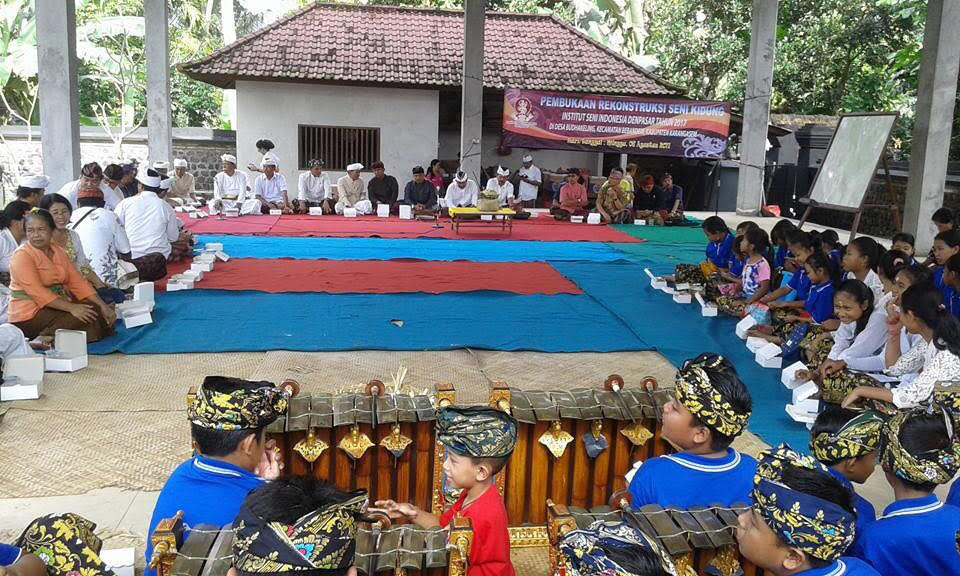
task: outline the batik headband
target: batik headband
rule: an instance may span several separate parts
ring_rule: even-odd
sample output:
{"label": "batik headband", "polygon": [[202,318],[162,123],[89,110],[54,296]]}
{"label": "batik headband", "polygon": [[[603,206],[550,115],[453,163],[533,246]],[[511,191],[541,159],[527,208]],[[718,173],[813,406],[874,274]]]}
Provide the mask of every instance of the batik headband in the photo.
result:
{"label": "batik headband", "polygon": [[783,470],[788,467],[805,468],[829,475],[828,469],[811,457],[800,455],[785,444],[781,444],[778,448],[762,453],[759,462],[752,495],[755,509],[761,516],[767,525],[791,547],[798,548],[810,556],[826,561],[832,561],[841,556],[853,542],[855,531],[855,514],[834,503],[790,488],[782,483]]}
{"label": "batik headband", "polygon": [[819,433],[811,441],[810,448],[817,460],[826,463],[831,463],[851,458],[857,458],[874,452],[879,442],[885,418],[876,412],[869,411],[860,414],[850,420],[834,433]]}
{"label": "batik headband", "polygon": [[508,414],[500,410],[484,407],[468,407],[464,408],[444,407],[437,413],[437,437],[440,442],[457,454],[478,458],[501,458],[509,456],[514,451],[517,435],[517,421]]}
{"label": "batik headband", "polygon": [[676,374],[676,396],[678,401],[706,425],[727,436],[737,436],[743,431],[751,414],[738,412],[712,385],[707,370],[720,368],[725,365],[723,357],[718,355],[709,355],[698,361],[688,360]]}
{"label": "batik headband", "polygon": [[194,424],[201,427],[228,431],[260,428],[273,422],[286,411],[291,393],[288,389],[276,386],[269,382],[252,382],[240,379],[212,376],[206,378],[198,390],[194,402],[188,407],[188,419]]}
{"label": "batik headband", "polygon": [[643,576],[627,570],[607,554],[608,549],[621,549],[625,551],[636,548],[649,549],[660,558],[663,571],[674,576],[677,572],[671,558],[655,541],[639,530],[623,522],[612,522],[596,521],[587,530],[575,530],[564,536],[560,543],[560,551],[567,576]]}
{"label": "batik headband", "polygon": [[[897,413],[884,427],[879,448],[880,460],[884,468],[901,479],[919,484],[933,483],[938,484],[947,484],[960,469],[960,440],[954,430],[954,416],[948,408],[938,403],[934,403],[929,406],[923,406]],[[903,447],[900,440],[900,434],[903,424],[911,418],[924,413],[942,415],[947,429],[948,447],[941,449],[928,451],[918,454],[912,454]]]}
{"label": "batik headband", "polygon": [[326,506],[305,515],[292,524],[277,522],[265,522],[244,503],[234,522],[235,539],[233,545],[234,565],[241,574],[273,574],[314,570],[346,570],[354,564],[355,548],[355,538],[358,528],[357,523],[366,509],[368,500],[366,490],[361,490],[353,493],[343,502]]}

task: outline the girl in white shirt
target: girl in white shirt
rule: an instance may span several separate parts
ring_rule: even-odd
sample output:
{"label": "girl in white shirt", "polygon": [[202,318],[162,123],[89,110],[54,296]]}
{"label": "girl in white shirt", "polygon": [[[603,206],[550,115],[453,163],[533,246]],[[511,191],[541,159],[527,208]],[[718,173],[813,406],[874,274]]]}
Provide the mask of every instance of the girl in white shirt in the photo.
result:
{"label": "girl in white shirt", "polygon": [[837,288],[834,295],[834,314],[840,321],[840,325],[833,337],[833,344],[825,359],[810,370],[798,372],[798,378],[805,380],[813,380],[820,388],[822,402],[837,403],[843,401],[843,394],[832,389],[829,385],[825,386],[830,376],[837,374],[846,367],[847,363],[864,357],[873,356],[881,350],[886,340],[886,311],[875,307],[873,292],[860,280],[845,280]]}
{"label": "girl in white shirt", "polygon": [[902,355],[896,363],[885,371],[889,376],[900,376],[913,372],[920,373],[917,377],[892,389],[858,386],[843,400],[843,406],[847,407],[865,399],[875,404],[891,404],[897,409],[911,408],[928,400],[938,382],[955,381],[960,373],[960,322],[949,313],[943,303],[942,293],[930,283],[913,285],[902,294],[900,320],[907,331],[923,337],[923,343]]}
{"label": "girl in white shirt", "polygon": [[879,263],[882,249],[876,241],[869,237],[863,236],[854,239],[847,246],[842,261],[845,279],[856,279],[866,284],[874,293],[874,302],[879,302],[883,294],[883,283],[875,271]]}

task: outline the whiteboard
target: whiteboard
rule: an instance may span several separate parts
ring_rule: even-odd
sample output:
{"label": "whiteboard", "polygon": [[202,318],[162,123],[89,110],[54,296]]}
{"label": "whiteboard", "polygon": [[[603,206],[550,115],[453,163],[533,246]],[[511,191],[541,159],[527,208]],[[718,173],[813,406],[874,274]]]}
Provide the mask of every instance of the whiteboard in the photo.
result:
{"label": "whiteboard", "polygon": [[809,196],[810,201],[820,204],[827,204],[840,208],[847,208],[855,211],[859,209],[875,173],[880,158],[884,151],[897,117],[897,113],[879,113],[863,115],[846,115],[841,117],[832,139],[825,158],[818,172]]}

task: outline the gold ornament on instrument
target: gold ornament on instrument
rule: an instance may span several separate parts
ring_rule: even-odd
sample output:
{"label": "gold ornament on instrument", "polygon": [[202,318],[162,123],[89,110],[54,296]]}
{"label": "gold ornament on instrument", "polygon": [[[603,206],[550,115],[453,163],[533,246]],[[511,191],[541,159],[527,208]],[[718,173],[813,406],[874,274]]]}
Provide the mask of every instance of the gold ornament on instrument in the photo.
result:
{"label": "gold ornament on instrument", "polygon": [[326,442],[316,437],[313,427],[311,428],[306,438],[298,442],[292,449],[311,465],[316,461],[329,446]]}
{"label": "gold ornament on instrument", "polygon": [[553,422],[546,432],[539,438],[539,442],[545,446],[555,458],[562,458],[568,444],[574,440],[573,436],[562,429],[559,420]]}
{"label": "gold ornament on instrument", "polygon": [[673,557],[677,573],[677,576],[698,576],[696,571],[693,567],[693,555],[688,553]]}
{"label": "gold ornament on instrument", "polygon": [[640,422],[637,422],[621,430],[621,434],[628,438],[635,446],[642,446],[653,437],[653,433]]}
{"label": "gold ornament on instrument", "polygon": [[726,546],[718,549],[713,559],[709,562],[708,566],[712,566],[715,570],[715,573],[721,576],[732,576],[743,573],[742,567],[738,559],[738,550],[736,546]]}
{"label": "gold ornament on instrument", "polygon": [[349,455],[354,460],[359,460],[371,446],[375,445],[366,434],[360,432],[358,425],[354,424],[350,429],[350,433],[341,440],[338,447]]}
{"label": "gold ornament on instrument", "polygon": [[386,449],[397,459],[401,458],[406,448],[412,443],[412,439],[401,434],[400,424],[394,424],[391,433],[381,440],[380,445]]}

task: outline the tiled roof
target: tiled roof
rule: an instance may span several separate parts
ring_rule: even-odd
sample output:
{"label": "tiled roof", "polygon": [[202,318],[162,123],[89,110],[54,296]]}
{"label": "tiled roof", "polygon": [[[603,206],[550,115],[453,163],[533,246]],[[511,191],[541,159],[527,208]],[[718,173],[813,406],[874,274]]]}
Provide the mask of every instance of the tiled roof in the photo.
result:
{"label": "tiled roof", "polygon": [[[228,89],[238,80],[291,81],[376,85],[386,84],[407,87],[459,87],[462,68],[463,44],[463,12],[447,10],[317,3],[306,7],[201,59],[179,65],[182,72],[193,78]],[[485,28],[484,86],[492,89],[514,88],[629,95],[681,95],[683,90],[660,79],[590,39],[585,34],[551,16],[487,12]]]}

